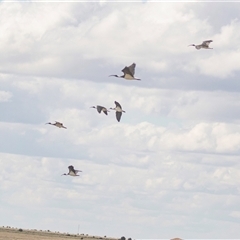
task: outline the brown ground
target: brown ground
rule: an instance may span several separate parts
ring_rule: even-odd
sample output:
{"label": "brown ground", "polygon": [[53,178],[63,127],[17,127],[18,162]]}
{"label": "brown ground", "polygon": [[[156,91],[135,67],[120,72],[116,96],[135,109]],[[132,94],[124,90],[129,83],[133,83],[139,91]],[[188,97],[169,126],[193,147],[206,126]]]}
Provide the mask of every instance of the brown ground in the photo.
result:
{"label": "brown ground", "polygon": [[79,240],[77,239],[84,240],[97,240],[101,239],[106,240],[119,240],[115,238],[112,238],[95,236],[80,235],[70,234],[57,233],[53,232],[42,231],[32,230],[28,230],[22,229],[22,231],[19,231],[19,229],[10,228],[4,227],[0,227],[0,240],[63,240],[67,239],[69,240],[74,239]]}

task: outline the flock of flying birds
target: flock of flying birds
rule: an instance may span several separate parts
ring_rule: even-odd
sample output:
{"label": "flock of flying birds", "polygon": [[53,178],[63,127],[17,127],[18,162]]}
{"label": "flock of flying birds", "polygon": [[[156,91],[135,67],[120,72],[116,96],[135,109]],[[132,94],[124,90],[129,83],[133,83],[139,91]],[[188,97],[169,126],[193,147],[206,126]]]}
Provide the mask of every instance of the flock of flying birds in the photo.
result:
{"label": "flock of flying birds", "polygon": [[[134,63],[132,64],[127,67],[127,66],[122,69],[123,74],[122,76],[114,75],[109,75],[109,77],[111,76],[121,78],[123,78],[127,80],[142,80],[134,77],[135,73],[136,64]],[[119,123],[123,112],[125,113],[120,104],[116,101],[115,102],[115,108],[110,108],[111,110],[115,110],[116,112],[116,118]],[[214,41],[210,40],[205,40],[207,41],[203,41],[202,44],[197,45],[193,44],[189,45],[190,46],[194,46],[197,50],[204,49],[214,49],[209,47],[210,43]],[[83,171],[79,170],[76,170],[71,164],[69,167],[68,165],[69,172],[67,173],[61,174],[64,175],[75,176],[79,176],[78,173]],[[108,115],[109,110],[106,109],[108,108],[98,105],[97,106],[93,106],[89,108],[96,108],[99,114],[102,112],[107,115]],[[55,123],[48,122],[47,124],[53,125],[59,128],[63,128],[67,129],[61,122],[55,121]]]}

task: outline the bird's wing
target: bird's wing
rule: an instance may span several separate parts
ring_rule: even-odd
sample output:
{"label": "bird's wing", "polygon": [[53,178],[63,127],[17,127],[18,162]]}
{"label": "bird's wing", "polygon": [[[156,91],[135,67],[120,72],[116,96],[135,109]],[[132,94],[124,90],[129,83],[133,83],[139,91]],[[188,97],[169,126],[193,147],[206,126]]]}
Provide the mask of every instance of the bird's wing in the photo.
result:
{"label": "bird's wing", "polygon": [[107,115],[108,115],[107,110],[105,107],[101,110]]}
{"label": "bird's wing", "polygon": [[82,172],[81,170],[75,170],[75,173]]}
{"label": "bird's wing", "polygon": [[100,114],[103,108],[102,106],[97,106],[97,110]]}
{"label": "bird's wing", "polygon": [[205,40],[207,41],[203,41],[202,45],[209,46],[209,44],[213,41],[211,40]]}
{"label": "bird's wing", "polygon": [[117,107],[118,107],[122,108],[120,104],[116,101],[114,102],[116,106]]}
{"label": "bird's wing", "polygon": [[63,125],[61,122],[55,121],[55,124]]}
{"label": "bird's wing", "polygon": [[[122,72],[126,75],[127,74],[132,76],[133,78],[133,75],[129,68],[130,67],[124,67],[126,68],[122,69]],[[131,66],[132,66],[132,65],[131,64]]]}
{"label": "bird's wing", "polygon": [[121,118],[122,113],[123,112],[116,112],[116,118],[119,123]]}
{"label": "bird's wing", "polygon": [[131,75],[134,76],[135,72],[135,70],[136,64],[134,63],[128,67],[130,72],[131,72]]}

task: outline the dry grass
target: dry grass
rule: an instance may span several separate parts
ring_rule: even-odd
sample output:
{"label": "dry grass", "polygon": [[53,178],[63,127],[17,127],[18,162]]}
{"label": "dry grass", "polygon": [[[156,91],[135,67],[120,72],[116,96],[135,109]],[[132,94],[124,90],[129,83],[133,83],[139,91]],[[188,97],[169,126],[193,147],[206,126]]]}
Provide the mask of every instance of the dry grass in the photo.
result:
{"label": "dry grass", "polygon": [[113,238],[94,236],[90,236],[82,234],[77,235],[75,234],[62,233],[46,231],[30,230],[21,229],[23,231],[19,231],[20,229],[11,228],[7,227],[0,227],[0,240],[51,240],[62,240],[66,239],[71,240],[71,239],[90,240],[97,240],[101,239],[106,240],[118,240],[117,238]]}

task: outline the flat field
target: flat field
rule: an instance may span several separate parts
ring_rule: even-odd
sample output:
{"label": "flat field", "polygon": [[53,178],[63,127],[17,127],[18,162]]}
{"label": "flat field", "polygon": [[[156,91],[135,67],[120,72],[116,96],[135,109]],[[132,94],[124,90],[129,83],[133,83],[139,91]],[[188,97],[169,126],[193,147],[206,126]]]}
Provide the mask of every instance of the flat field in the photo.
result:
{"label": "flat field", "polygon": [[19,229],[2,227],[0,229],[0,240],[63,240],[67,239],[69,240],[73,239],[88,240],[101,240],[99,239],[108,240],[118,240],[117,238],[113,238],[94,236],[90,236],[81,234],[81,235],[63,233],[59,233],[44,231],[32,230],[28,230],[22,229],[22,231],[19,231]]}

